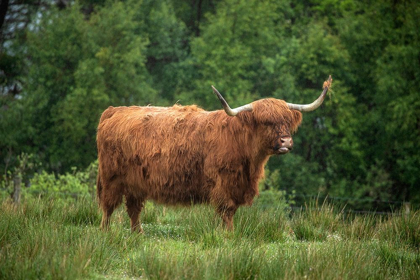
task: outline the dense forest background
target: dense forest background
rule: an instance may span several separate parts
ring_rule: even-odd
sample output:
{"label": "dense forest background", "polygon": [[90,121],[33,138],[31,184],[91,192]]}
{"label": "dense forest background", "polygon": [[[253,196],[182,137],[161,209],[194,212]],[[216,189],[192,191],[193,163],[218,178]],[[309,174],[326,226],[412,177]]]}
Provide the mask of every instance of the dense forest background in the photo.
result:
{"label": "dense forest background", "polygon": [[[109,106],[150,104],[161,106],[197,104],[207,110],[220,109],[220,104],[213,94],[210,85],[214,84],[233,107],[264,97],[274,97],[294,103],[310,103],[320,94],[324,80],[331,74],[334,80],[332,94],[320,109],[304,114],[303,123],[294,138],[295,147],[291,154],[270,159],[265,183],[267,188],[281,189],[301,200],[310,195],[325,195],[340,199],[355,209],[389,209],[403,202],[420,205],[420,5],[415,1],[382,0],[376,1],[302,0],[293,1],[241,0],[137,0],[117,1],[95,0],[1,0],[0,9],[1,46],[0,61],[0,182],[18,169],[29,177],[35,172],[63,174],[75,168],[84,169],[96,160],[96,128],[101,112]],[[23,155],[28,155],[32,163],[22,163]]]}

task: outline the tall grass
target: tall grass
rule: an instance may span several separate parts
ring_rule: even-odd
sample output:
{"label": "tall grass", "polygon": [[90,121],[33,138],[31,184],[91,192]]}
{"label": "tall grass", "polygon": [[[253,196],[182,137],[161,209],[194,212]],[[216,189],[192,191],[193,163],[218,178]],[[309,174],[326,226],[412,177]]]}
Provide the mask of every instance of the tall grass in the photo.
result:
{"label": "tall grass", "polygon": [[134,278],[151,279],[418,279],[420,272],[419,241],[420,212],[416,211],[406,214],[398,212],[388,216],[345,216],[341,210],[329,204],[314,202],[291,216],[275,209],[261,209],[257,207],[241,207],[235,216],[233,232],[227,232],[212,207],[202,206],[169,208],[148,203],[142,217],[145,235],[131,234],[128,218],[122,206],[113,216],[110,230],[106,232],[99,230],[100,216],[96,203],[89,198],[70,202],[64,202],[51,199],[27,199],[18,208],[6,200],[0,204],[0,279],[130,279]]}

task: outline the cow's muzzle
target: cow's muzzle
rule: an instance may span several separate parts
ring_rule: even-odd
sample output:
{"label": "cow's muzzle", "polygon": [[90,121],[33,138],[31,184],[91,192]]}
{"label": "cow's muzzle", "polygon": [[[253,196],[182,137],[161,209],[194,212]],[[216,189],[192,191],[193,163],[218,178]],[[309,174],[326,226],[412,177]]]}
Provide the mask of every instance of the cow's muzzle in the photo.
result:
{"label": "cow's muzzle", "polygon": [[293,146],[293,141],[292,137],[281,137],[280,140],[280,146],[278,150],[278,153],[281,154],[285,154],[292,150]]}

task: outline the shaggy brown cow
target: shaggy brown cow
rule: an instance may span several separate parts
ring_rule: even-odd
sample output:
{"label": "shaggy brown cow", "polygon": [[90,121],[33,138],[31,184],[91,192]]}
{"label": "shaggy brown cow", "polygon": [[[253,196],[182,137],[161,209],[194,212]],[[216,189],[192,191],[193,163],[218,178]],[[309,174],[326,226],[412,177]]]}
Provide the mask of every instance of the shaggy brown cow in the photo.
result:
{"label": "shaggy brown cow", "polygon": [[103,112],[98,126],[97,141],[99,164],[97,183],[97,194],[103,213],[101,227],[106,229],[109,225],[109,220],[115,208],[121,204],[124,195],[132,231],[142,231],[139,216],[145,201],[149,199],[165,204],[172,204],[210,203],[214,205],[229,230],[233,229],[233,216],[240,205],[251,205],[254,197],[258,194],[258,183],[264,174],[264,166],[272,154],[286,154],[293,146],[291,134],[296,131],[302,119],[301,111],[312,111],[321,105],[332,81],[330,76],[319,98],[311,104],[305,105],[293,104],[271,98],[259,100],[232,110],[217,90],[213,87],[225,110],[206,111],[194,105],[190,106],[154,107],[150,106],[142,107],[110,107]]}

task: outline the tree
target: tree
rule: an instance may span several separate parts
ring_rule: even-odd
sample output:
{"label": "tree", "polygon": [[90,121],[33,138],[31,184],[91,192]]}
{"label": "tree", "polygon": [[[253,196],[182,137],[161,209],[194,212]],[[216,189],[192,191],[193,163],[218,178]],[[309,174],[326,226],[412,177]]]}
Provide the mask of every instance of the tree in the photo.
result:
{"label": "tree", "polygon": [[72,166],[86,166],[96,158],[95,141],[95,132],[100,113],[109,105],[133,104],[138,102],[149,103],[155,101],[155,91],[148,85],[149,76],[145,66],[145,50],[148,42],[140,33],[141,23],[134,20],[136,10],[140,5],[133,2],[106,4],[86,20],[77,4],[63,12],[58,11],[44,16],[38,28],[28,33],[29,73],[27,77],[24,97],[25,117],[31,132],[28,136],[32,145],[54,171],[67,170]]}
{"label": "tree", "polygon": [[384,174],[381,193],[387,193],[395,201],[414,200],[419,201],[419,192],[413,187],[419,184],[419,149],[419,105],[418,100],[420,69],[418,64],[419,52],[419,37],[416,31],[420,26],[419,20],[420,12],[418,5],[415,1],[379,1],[366,4],[358,3],[357,8],[347,14],[337,25],[341,41],[350,54],[350,59],[349,77],[346,82],[360,106],[363,124],[360,128],[366,145],[363,149],[365,154],[366,170],[360,181],[365,186],[361,196],[369,195],[369,189],[376,188],[370,178],[376,174]]}
{"label": "tree", "polygon": [[218,4],[214,15],[208,14],[207,24],[202,27],[201,36],[194,39],[191,44],[193,61],[199,75],[195,84],[194,97],[200,104],[214,107],[214,97],[210,94],[203,94],[208,92],[212,84],[223,91],[230,103],[234,106],[254,100],[258,94],[258,85],[252,82],[257,80],[258,71],[263,65],[264,58],[273,56],[278,49],[278,40],[281,36],[282,28],[281,23],[283,18],[282,5],[269,1],[225,1]]}
{"label": "tree", "polygon": [[136,16],[137,21],[145,23],[141,27],[141,33],[148,38],[149,43],[145,51],[146,59],[146,67],[150,76],[152,86],[157,92],[159,98],[158,105],[171,105],[176,102],[175,98],[176,93],[180,91],[183,85],[188,82],[188,75],[191,70],[189,66],[184,62],[188,56],[189,38],[185,24],[176,17],[174,6],[171,1],[149,1],[143,1],[142,9],[140,9]]}

